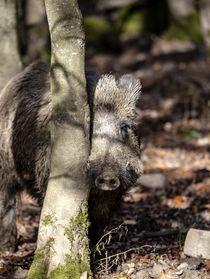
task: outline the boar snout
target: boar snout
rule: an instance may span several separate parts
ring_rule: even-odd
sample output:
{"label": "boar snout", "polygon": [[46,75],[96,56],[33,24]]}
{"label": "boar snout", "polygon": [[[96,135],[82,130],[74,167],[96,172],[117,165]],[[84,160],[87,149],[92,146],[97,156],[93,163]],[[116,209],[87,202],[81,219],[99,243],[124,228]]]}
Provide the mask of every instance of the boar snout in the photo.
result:
{"label": "boar snout", "polygon": [[107,172],[100,175],[96,178],[95,183],[96,187],[102,190],[106,190],[111,191],[116,189],[120,186],[120,182],[119,178],[113,173],[111,172]]}

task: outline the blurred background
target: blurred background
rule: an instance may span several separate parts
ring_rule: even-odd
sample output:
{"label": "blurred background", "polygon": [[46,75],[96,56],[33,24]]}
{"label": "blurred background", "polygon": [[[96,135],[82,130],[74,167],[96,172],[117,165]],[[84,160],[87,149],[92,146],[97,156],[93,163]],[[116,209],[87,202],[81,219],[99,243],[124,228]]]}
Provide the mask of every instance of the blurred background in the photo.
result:
{"label": "blurred background", "polygon": [[[209,17],[210,11],[210,4],[208,0],[107,0],[79,0],[80,7],[84,18],[84,28],[86,33],[87,47],[88,53],[95,50],[99,51],[120,53],[126,45],[132,44],[139,48],[139,52],[149,52],[155,39],[160,38],[171,41],[176,39],[186,41],[191,41],[198,45],[206,45],[206,53],[210,48],[210,21]],[[42,0],[18,0],[18,11],[21,54],[27,59],[49,58],[49,36],[44,8],[44,4]]]}
{"label": "blurred background", "polygon": [[[115,73],[119,75],[126,72],[133,72],[142,80],[144,94],[153,88],[156,92],[149,105],[151,111],[154,102],[160,105],[158,109],[161,114],[160,97],[164,99],[165,106],[169,108],[176,107],[176,113],[174,117],[188,119],[202,117],[207,117],[209,106],[209,77],[210,31],[210,1],[205,0],[90,0],[79,0],[80,7],[84,18],[84,27],[86,35],[86,66],[100,73]],[[19,47],[23,64],[26,65],[37,59],[42,59],[50,61],[50,40],[47,22],[43,0],[18,0],[18,9]]]}
{"label": "blurred background", "polygon": [[[210,217],[210,74],[210,0],[79,0],[80,7],[84,18],[84,27],[86,35],[86,67],[100,73],[112,73],[118,76],[125,73],[132,73],[139,77],[142,83],[142,96],[137,107],[138,116],[136,120],[138,125],[137,134],[141,138],[142,158],[144,169],[144,175],[125,196],[120,211],[113,216],[109,229],[118,227],[122,223],[127,226],[127,233],[121,228],[115,231],[106,243],[106,254],[114,254],[129,250],[128,256],[135,264],[135,272],[142,267],[151,269],[147,272],[153,272],[150,265],[153,261],[161,258],[165,263],[165,270],[170,267],[170,261],[175,260],[177,265],[185,260],[183,253],[184,238],[189,228],[209,229]],[[50,40],[43,0],[17,0],[18,36],[20,55],[24,66],[37,59],[50,60]],[[14,262],[22,261],[25,269],[29,267],[33,253],[38,225],[40,209],[28,197],[24,199],[19,218],[19,229],[20,241],[18,251],[14,256]],[[111,259],[107,268],[102,264],[96,265],[95,271],[98,279],[112,271],[116,266],[119,274],[126,274],[122,264],[126,259],[119,257],[115,260]],[[197,268],[187,270],[191,275],[182,278],[208,278],[201,275],[205,274],[205,263],[200,260],[193,265]],[[146,243],[153,248],[136,249]],[[4,274],[8,274],[8,264]],[[128,274],[131,267],[127,266]]]}
{"label": "blurred background", "polygon": [[[159,106],[156,114],[161,115],[163,106],[175,110],[174,118],[187,120],[200,118],[204,119],[209,117],[209,91],[210,87],[209,78],[210,30],[210,1],[206,0],[88,0],[78,0],[84,19],[84,27],[86,35],[86,66],[100,73],[115,73],[119,75],[126,72],[133,72],[143,81],[143,98],[150,98],[150,94],[144,96],[146,92],[156,92],[150,101],[148,110],[152,110],[154,104]],[[50,40],[43,0],[17,0],[19,45],[22,63],[26,65],[37,59],[42,59],[50,61]],[[146,109],[142,116],[149,113]],[[152,115],[155,119],[155,111]]]}

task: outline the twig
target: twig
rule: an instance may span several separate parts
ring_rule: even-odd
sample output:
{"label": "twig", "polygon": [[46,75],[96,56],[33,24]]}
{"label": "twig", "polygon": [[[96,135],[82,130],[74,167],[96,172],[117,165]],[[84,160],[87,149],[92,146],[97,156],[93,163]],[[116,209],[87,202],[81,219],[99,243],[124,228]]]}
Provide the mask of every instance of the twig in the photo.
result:
{"label": "twig", "polygon": [[[117,256],[123,255],[129,252],[134,251],[148,247],[151,248],[154,246],[148,245],[144,245],[139,247],[133,248],[131,248],[125,251],[109,256],[108,259],[109,261],[112,257],[113,258]],[[98,260],[97,260],[94,262],[92,263],[94,264],[98,262],[105,261],[107,262],[107,257],[103,258],[102,258]]]}
{"label": "twig", "polygon": [[118,227],[114,228],[103,235],[91,250],[93,251],[96,250],[96,247],[99,246],[99,245],[105,237],[113,233],[118,231],[120,227],[122,227],[123,224],[120,224]]}

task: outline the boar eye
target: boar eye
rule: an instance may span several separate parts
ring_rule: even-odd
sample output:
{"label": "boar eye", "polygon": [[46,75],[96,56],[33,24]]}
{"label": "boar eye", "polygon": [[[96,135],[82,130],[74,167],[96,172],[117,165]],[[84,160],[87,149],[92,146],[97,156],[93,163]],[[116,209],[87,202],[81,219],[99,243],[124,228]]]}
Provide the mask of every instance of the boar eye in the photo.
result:
{"label": "boar eye", "polygon": [[120,123],[120,131],[121,135],[124,140],[128,139],[129,135],[128,130],[131,129],[131,123],[128,121],[124,121]]}

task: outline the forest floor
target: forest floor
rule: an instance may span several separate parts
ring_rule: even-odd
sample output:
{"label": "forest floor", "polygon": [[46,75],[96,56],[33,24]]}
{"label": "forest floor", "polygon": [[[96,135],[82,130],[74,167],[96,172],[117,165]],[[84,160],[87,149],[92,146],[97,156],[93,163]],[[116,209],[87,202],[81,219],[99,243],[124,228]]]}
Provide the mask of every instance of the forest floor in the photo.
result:
{"label": "forest floor", "polygon": [[[184,241],[188,230],[192,228],[209,230],[210,218],[210,77],[210,61],[206,60],[202,48],[189,42],[168,42],[163,39],[146,37],[129,39],[122,41],[123,48],[117,53],[108,53],[102,52],[95,54],[93,50],[89,49],[87,55],[87,66],[99,73],[135,73],[142,81],[142,96],[137,108],[138,114],[138,131],[142,144],[142,159],[144,166],[144,177],[147,181],[138,180],[124,197],[118,211],[113,216],[104,236],[93,252],[93,256],[102,260],[92,261],[96,279],[108,278],[119,279],[173,279],[177,278],[194,279],[200,278],[205,279],[210,278],[210,260],[189,257],[183,254]],[[36,242],[40,213],[40,209],[36,202],[23,193],[17,220],[19,239],[16,253],[0,253],[0,278],[23,279],[26,275],[33,258]]]}

